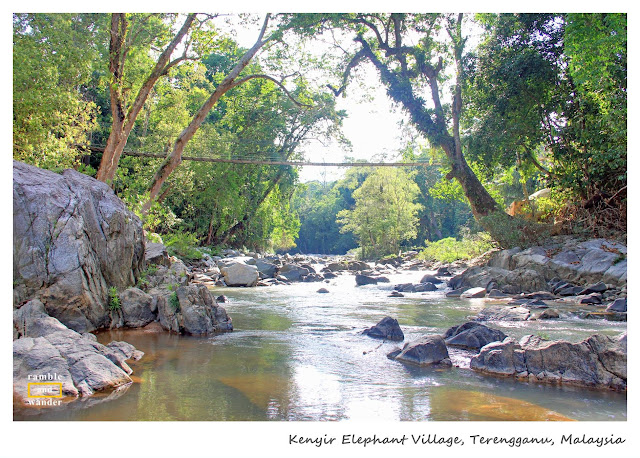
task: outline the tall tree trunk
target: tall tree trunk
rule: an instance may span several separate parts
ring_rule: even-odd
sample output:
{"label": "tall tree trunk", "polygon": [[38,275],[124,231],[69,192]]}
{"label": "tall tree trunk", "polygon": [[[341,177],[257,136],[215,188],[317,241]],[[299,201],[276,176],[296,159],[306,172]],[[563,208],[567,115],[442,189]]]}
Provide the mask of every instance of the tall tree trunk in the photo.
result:
{"label": "tall tree trunk", "polygon": [[126,109],[127,101],[124,93],[123,82],[124,68],[128,51],[126,42],[129,24],[125,14],[121,13],[113,13],[111,22],[109,51],[110,95],[112,122],[111,131],[106,144],[96,178],[101,181],[111,184],[115,175],[121,155],[137,118],[157,80],[168,72],[171,68],[187,58],[185,54],[170,62],[171,55],[187,33],[196,17],[196,14],[189,14],[181,28],[164,50],[160,55],[153,70],[147,77],[130,107]]}
{"label": "tall tree trunk", "polygon": [[268,40],[263,40],[270,15],[266,15],[264,22],[258,38],[254,45],[245,53],[230,72],[216,88],[209,98],[201,107],[188,125],[180,134],[176,140],[170,154],[156,172],[149,187],[149,200],[143,205],[142,212],[146,213],[157,196],[163,184],[173,171],[178,167],[182,160],[182,155],[185,147],[200,127],[209,112],[226,92],[247,80],[246,78],[236,81],[243,69],[247,66],[258,51]]}
{"label": "tall tree trunk", "polygon": [[424,104],[424,100],[414,94],[411,82],[407,76],[393,71],[376,56],[367,41],[360,37],[355,40],[362,44],[362,52],[376,67],[391,99],[403,106],[410,116],[413,125],[434,144],[442,148],[450,163],[451,171],[446,175],[446,179],[456,179],[461,186],[476,220],[488,230],[493,233],[483,220],[487,216],[496,212],[501,211],[498,205],[479,180],[468,164],[462,152],[459,131],[459,122],[462,106],[461,85],[459,80],[461,69],[459,59],[462,48],[462,43],[455,44],[455,51],[458,68],[457,81],[452,108],[453,116],[453,135],[449,133],[445,113],[440,101],[438,75],[442,68],[442,60],[435,68],[427,62],[423,62],[421,70],[430,85],[431,96],[435,106],[435,116],[432,116]]}

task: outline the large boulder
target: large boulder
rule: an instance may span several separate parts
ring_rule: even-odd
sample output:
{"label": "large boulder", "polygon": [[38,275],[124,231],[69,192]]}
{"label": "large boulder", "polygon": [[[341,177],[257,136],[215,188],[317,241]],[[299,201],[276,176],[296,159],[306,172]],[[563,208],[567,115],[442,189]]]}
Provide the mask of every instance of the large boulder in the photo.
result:
{"label": "large boulder", "polygon": [[250,265],[240,262],[235,262],[225,266],[221,267],[220,270],[224,278],[226,285],[231,286],[241,286],[250,287],[255,286],[259,278],[258,268],[254,265]]}
{"label": "large boulder", "polygon": [[447,330],[444,335],[446,345],[477,350],[492,342],[504,340],[507,337],[502,331],[490,328],[477,322],[468,322],[461,325],[452,327]]}
{"label": "large boulder", "polygon": [[260,278],[264,279],[265,278],[273,278],[277,271],[277,267],[274,263],[267,261],[263,259],[257,259],[255,265],[259,273]]}
{"label": "large boulder", "polygon": [[162,265],[166,267],[170,267],[170,263],[168,251],[164,245],[160,243],[147,242],[145,246],[145,261],[147,265]]}
{"label": "large boulder", "polygon": [[439,365],[448,366],[452,366],[443,336],[438,335],[427,335],[415,341],[406,343],[400,353],[388,355],[393,359],[404,362],[421,366]]}
{"label": "large boulder", "polygon": [[[54,318],[43,322],[42,306],[36,301],[31,301],[27,309],[17,316],[14,312],[14,321],[26,319],[27,326],[23,328],[21,337],[13,341],[13,366],[14,392],[21,399],[28,400],[28,384],[35,381],[51,381],[51,377],[55,374],[56,382],[62,383],[62,394],[71,396],[90,395],[95,392],[119,387],[133,382],[129,376],[133,372],[126,362],[131,359],[136,360],[141,358],[144,354],[125,342],[112,342],[106,346],[97,342],[94,336],[90,334],[82,335],[68,328]],[[40,326],[29,326],[29,320],[37,320]]]}
{"label": "large boulder", "polygon": [[544,290],[548,287],[544,276],[535,270],[523,268],[513,270],[509,270],[498,267],[486,266],[475,266],[466,270],[461,274],[456,276],[449,280],[449,286],[454,289],[463,288],[484,288],[488,290],[496,288],[504,292],[514,294]]}
{"label": "large boulder", "polygon": [[137,288],[133,287],[122,292],[119,296],[123,318],[123,325],[129,327],[141,327],[145,326],[156,319],[156,308],[152,296]]}
{"label": "large boulder", "polygon": [[288,281],[293,282],[302,281],[303,277],[304,277],[312,273],[312,270],[305,266],[301,266],[297,264],[292,263],[288,263],[281,266],[278,272],[278,275],[284,277]]}
{"label": "large boulder", "polygon": [[560,237],[542,246],[536,246],[523,250],[519,248],[501,251],[494,254],[488,262],[488,266],[510,270],[524,269],[536,271],[548,280],[556,277],[579,284],[586,284],[602,282],[616,286],[625,286],[627,281],[627,248],[623,243],[602,239],[594,239],[586,241],[581,241],[568,237]]}
{"label": "large boulder", "polygon": [[73,170],[66,170],[59,174],[14,161],[13,170],[13,258],[14,306],[36,297],[43,303],[48,313],[72,329],[83,332],[103,327],[109,323],[108,304],[108,289],[114,287],[119,291],[134,284],[144,266],[144,241],[141,221],[113,192],[108,185]]}
{"label": "large boulder", "polygon": [[400,341],[404,340],[404,334],[399,325],[397,320],[387,316],[384,318],[374,326],[363,331],[363,334],[374,338],[378,338],[395,341]]}
{"label": "large boulder", "polygon": [[477,371],[495,375],[512,376],[529,381],[555,383],[563,383],[598,388],[605,388],[619,390],[626,390],[627,380],[627,351],[626,334],[617,339],[601,335],[594,335],[578,343],[573,343],[562,340],[548,341],[535,336],[524,336],[519,343],[509,337],[501,342],[491,343],[482,348],[479,354],[471,359],[470,367]]}
{"label": "large boulder", "polygon": [[162,327],[169,331],[182,334],[201,335],[206,335],[233,330],[232,320],[227,314],[225,309],[218,305],[208,289],[203,285],[179,286],[174,292],[159,288],[149,291],[154,298],[158,313],[158,319]]}

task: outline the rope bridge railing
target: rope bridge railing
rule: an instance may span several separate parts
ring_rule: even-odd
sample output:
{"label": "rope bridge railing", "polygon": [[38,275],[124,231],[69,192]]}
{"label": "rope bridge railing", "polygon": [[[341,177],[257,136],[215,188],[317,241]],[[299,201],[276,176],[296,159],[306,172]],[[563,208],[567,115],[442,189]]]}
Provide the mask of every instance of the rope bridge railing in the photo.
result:
{"label": "rope bridge railing", "polygon": [[[427,161],[411,162],[329,162],[297,161],[267,160],[239,158],[220,158],[204,157],[182,156],[183,161],[207,162],[212,163],[254,164],[261,165],[277,165],[300,166],[346,167],[402,167],[433,166],[437,165]],[[165,159],[167,154],[127,151],[123,151],[122,155],[137,157],[141,157],[159,159]],[[104,152],[104,148],[91,146],[89,149],[94,152]]]}

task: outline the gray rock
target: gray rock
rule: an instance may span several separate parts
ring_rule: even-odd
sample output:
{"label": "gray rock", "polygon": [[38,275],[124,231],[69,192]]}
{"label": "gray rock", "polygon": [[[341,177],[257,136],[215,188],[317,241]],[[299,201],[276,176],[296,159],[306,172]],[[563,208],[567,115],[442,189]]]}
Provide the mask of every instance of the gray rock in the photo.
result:
{"label": "gray rock", "polygon": [[28,302],[18,309],[13,311],[13,321],[14,327],[13,336],[14,340],[20,337],[41,337],[57,331],[67,329],[60,321],[52,317],[47,314],[44,306],[41,301],[35,299]]}
{"label": "gray rock", "polygon": [[523,307],[529,309],[545,309],[549,307],[549,305],[543,301],[538,299],[529,299],[531,300],[526,300],[524,303],[520,304]]}
{"label": "gray rock", "polygon": [[624,298],[619,298],[614,301],[608,306],[606,310],[610,312],[627,312],[627,299],[626,297]]}
{"label": "gray rock", "polygon": [[604,282],[601,281],[597,283],[589,286],[588,286],[578,293],[578,295],[587,295],[593,293],[601,293],[605,292],[608,288]]}
{"label": "gray rock", "polygon": [[460,297],[462,293],[467,289],[465,288],[460,288],[450,291],[446,292],[445,296],[448,297]]}
{"label": "gray rock", "polygon": [[523,307],[503,305],[497,305],[485,308],[479,312],[474,321],[523,321],[528,320],[531,315],[530,311]]}
{"label": "gray rock", "polygon": [[363,331],[363,334],[370,337],[396,341],[400,341],[404,340],[404,335],[399,325],[397,320],[390,317],[385,317],[374,326]]}
{"label": "gray rock", "polygon": [[227,314],[225,309],[217,304],[208,289],[203,285],[180,286],[175,292],[158,289],[149,292],[156,300],[158,311],[158,319],[163,328],[169,331],[182,334],[201,335],[206,335],[233,330],[232,320]]}
{"label": "gray rock", "polygon": [[356,285],[359,286],[374,284],[378,284],[378,279],[375,277],[364,275],[357,274],[355,277]]}
{"label": "gray rock", "polygon": [[153,264],[156,265],[162,265],[166,267],[170,267],[170,262],[168,252],[166,248],[163,244],[150,242],[147,241],[145,245],[145,261],[147,265]]}
{"label": "gray rock", "polygon": [[258,271],[259,275],[261,279],[268,278],[272,278],[276,275],[277,267],[274,263],[262,259],[258,259],[255,265]]}
{"label": "gray rock", "polygon": [[27,384],[34,380],[29,377],[38,376],[47,377],[55,374],[62,387],[63,394],[72,396],[83,395],[90,395],[97,391],[116,388],[132,382],[129,376],[132,372],[126,361],[130,359],[140,359],[144,354],[125,342],[113,342],[106,346],[102,345],[96,341],[95,336],[87,337],[65,327],[59,321],[57,326],[52,326],[46,335],[38,337],[22,337],[14,341],[13,365],[14,369],[14,391],[19,398],[27,398]]}
{"label": "gray rock", "polygon": [[348,270],[348,266],[346,263],[338,262],[334,262],[327,264],[323,270],[324,271],[328,271],[332,272],[343,271]]}
{"label": "gray rock", "polygon": [[602,300],[600,295],[596,293],[593,293],[589,295],[580,299],[579,302],[581,304],[601,304]]}
{"label": "gray rock", "polygon": [[560,296],[573,296],[579,294],[583,289],[582,287],[574,286],[567,285],[557,290],[556,294]]}
{"label": "gray rock", "polygon": [[558,298],[553,294],[547,291],[538,291],[532,293],[524,294],[522,297],[526,299],[545,300],[554,300]]}
{"label": "gray rock", "polygon": [[479,349],[489,343],[503,340],[507,337],[502,331],[493,329],[477,322],[468,322],[461,325],[452,327],[447,330],[444,335],[445,341],[447,345],[472,349]]}
{"label": "gray rock", "polygon": [[415,286],[415,292],[427,292],[436,291],[437,289],[436,285],[432,283],[426,282],[428,283],[421,283]]}
{"label": "gray rock", "polygon": [[220,270],[224,278],[224,280],[227,286],[239,286],[250,287],[255,286],[259,278],[259,275],[257,267],[253,265],[249,265],[241,262],[234,262],[226,266],[221,267]]}
{"label": "gray rock", "polygon": [[321,288],[317,290],[317,294],[318,293],[324,294],[329,293],[329,290],[325,288]]}
{"label": "gray rock", "polygon": [[512,375],[522,379],[539,382],[560,383],[618,390],[626,390],[627,366],[626,335],[616,339],[600,335],[594,335],[578,343],[571,343],[563,340],[547,341],[527,335],[518,343],[509,338],[501,342],[493,343],[483,347],[479,354],[471,359],[470,367],[475,370],[490,374],[503,375]]}
{"label": "gray rock", "polygon": [[442,283],[443,283],[443,280],[438,278],[433,275],[427,274],[422,277],[422,278],[419,283],[431,283],[435,285]]}
{"label": "gray rock", "polygon": [[500,290],[496,289],[492,289],[487,295],[486,297],[491,298],[507,298],[511,296],[505,293]]}
{"label": "gray rock", "polygon": [[404,284],[394,285],[394,290],[401,292],[416,292],[416,285],[415,285],[411,283],[406,283]]}
{"label": "gray rock", "polygon": [[539,291],[546,288],[546,282],[543,275],[536,271],[525,268],[521,268],[511,271],[497,267],[485,266],[476,266],[466,270],[459,276],[453,277],[449,282],[449,286],[455,289],[460,287],[473,288],[483,288],[500,289],[505,292],[516,294],[522,292]]}
{"label": "gray rock", "polygon": [[14,161],[13,172],[13,204],[14,306],[35,297],[44,304],[48,313],[72,329],[84,332],[104,327],[108,324],[108,289],[113,286],[120,290],[134,284],[144,266],[144,241],[141,221],[115,195],[108,185],[73,170],[65,170],[61,175]]}
{"label": "gray rock", "polygon": [[312,272],[309,268],[294,264],[289,263],[285,264],[279,269],[278,276],[284,277],[287,281],[294,282],[301,281],[304,276],[308,275]]}
{"label": "gray rock", "polygon": [[395,356],[395,360],[421,366],[437,365],[452,366],[445,342],[442,336],[438,335],[427,335],[415,341],[406,343],[400,353]]}
{"label": "gray rock", "polygon": [[557,319],[561,316],[560,315],[558,311],[554,309],[546,309],[536,318],[540,320],[549,319]]}
{"label": "gray rock", "polygon": [[477,288],[471,288],[466,290],[462,293],[460,297],[463,298],[481,298],[485,297],[487,293],[485,288],[479,287],[475,287]]}
{"label": "gray rock", "polygon": [[141,327],[145,326],[156,319],[156,315],[153,310],[153,297],[141,290],[134,287],[126,290],[119,294],[122,313],[125,326],[132,327]]}
{"label": "gray rock", "polygon": [[351,261],[347,263],[348,269],[348,270],[353,271],[360,271],[367,270],[370,268],[369,264],[363,261]]}
{"label": "gray rock", "polygon": [[390,295],[387,297],[406,297],[403,294],[397,291],[392,291]]}

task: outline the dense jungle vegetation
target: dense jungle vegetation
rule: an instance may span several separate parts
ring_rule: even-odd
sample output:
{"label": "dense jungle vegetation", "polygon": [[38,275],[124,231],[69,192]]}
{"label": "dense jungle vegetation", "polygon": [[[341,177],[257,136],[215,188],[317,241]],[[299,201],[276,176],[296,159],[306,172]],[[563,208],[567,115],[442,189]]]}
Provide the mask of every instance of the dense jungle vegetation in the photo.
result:
{"label": "dense jungle vegetation", "polygon": [[[200,14],[13,14],[13,158],[54,171],[71,167],[105,182],[142,218],[149,238],[180,247],[196,245],[213,251],[225,246],[267,251],[298,251],[310,253],[344,253],[360,246],[359,255],[370,259],[416,248],[495,243],[505,246],[528,243],[550,234],[567,233],[626,238],[627,124],[627,14],[277,14],[268,16]],[[425,162],[429,167],[351,167],[339,181],[301,183],[296,166],[268,164],[273,161],[312,160],[303,154],[310,141],[324,141],[350,152],[341,128],[348,111],[336,109],[336,99],[361,82],[360,68],[373,68],[392,103],[407,116],[404,139],[397,146],[395,162]],[[235,31],[256,30],[253,44],[241,46]],[[259,163],[207,162],[202,158],[249,159]],[[544,188],[550,191],[536,200],[528,196]]]}

